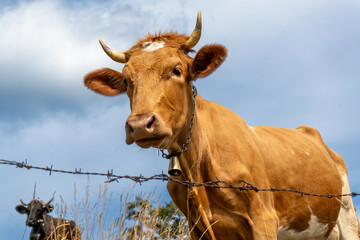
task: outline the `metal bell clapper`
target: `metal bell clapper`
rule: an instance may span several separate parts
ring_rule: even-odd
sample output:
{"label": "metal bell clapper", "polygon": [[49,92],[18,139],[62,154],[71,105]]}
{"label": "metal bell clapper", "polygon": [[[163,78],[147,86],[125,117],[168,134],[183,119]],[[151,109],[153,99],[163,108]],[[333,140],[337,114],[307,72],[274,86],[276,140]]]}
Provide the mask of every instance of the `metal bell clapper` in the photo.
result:
{"label": "metal bell clapper", "polygon": [[169,165],[168,172],[170,176],[178,176],[182,174],[182,172],[178,156],[172,156],[169,161]]}

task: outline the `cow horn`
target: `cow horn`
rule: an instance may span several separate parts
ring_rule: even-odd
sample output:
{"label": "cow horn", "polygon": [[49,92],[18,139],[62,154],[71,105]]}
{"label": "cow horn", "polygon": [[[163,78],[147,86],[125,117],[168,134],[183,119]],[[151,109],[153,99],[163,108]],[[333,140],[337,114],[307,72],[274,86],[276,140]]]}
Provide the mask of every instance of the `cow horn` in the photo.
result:
{"label": "cow horn", "polygon": [[112,59],[117,62],[124,63],[126,63],[126,57],[124,53],[123,52],[115,51],[111,49],[100,39],[100,41],[99,39],[100,44],[107,55]]}
{"label": "cow horn", "polygon": [[36,181],[34,185],[33,199],[34,201],[36,194]]}
{"label": "cow horn", "polygon": [[48,202],[44,204],[45,206],[50,204],[54,199],[54,197],[52,197]]}
{"label": "cow horn", "polygon": [[189,38],[186,42],[186,44],[190,49],[194,47],[198,42],[200,40],[201,34],[202,23],[201,22],[201,11],[198,11],[197,18],[196,26],[195,27],[193,31],[189,37]]}
{"label": "cow horn", "polygon": [[21,198],[20,201],[23,205],[28,206],[30,205],[26,203],[25,203]]}

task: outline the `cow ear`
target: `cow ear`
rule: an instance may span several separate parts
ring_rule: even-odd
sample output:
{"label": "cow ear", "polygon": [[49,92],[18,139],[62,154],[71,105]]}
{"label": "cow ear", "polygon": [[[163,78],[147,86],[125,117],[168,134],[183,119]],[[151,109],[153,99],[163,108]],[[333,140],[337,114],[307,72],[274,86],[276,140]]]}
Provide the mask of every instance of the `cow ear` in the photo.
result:
{"label": "cow ear", "polygon": [[48,213],[52,212],[54,207],[53,206],[52,204],[49,204],[45,206],[45,209],[47,213]]}
{"label": "cow ear", "polygon": [[108,68],[104,68],[102,69],[96,70],[87,74],[84,78],[84,82],[85,86],[94,91],[103,95],[110,96],[114,96],[126,91],[126,82],[125,84],[123,74],[119,72]]}
{"label": "cow ear", "polygon": [[191,80],[195,80],[195,79],[207,76],[220,66],[225,59],[227,55],[227,50],[224,46],[217,44],[210,44],[212,45],[207,45],[201,48],[196,55],[193,61],[191,68]]}
{"label": "cow ear", "polygon": [[27,213],[27,208],[22,205],[17,205],[15,209],[17,209],[15,210],[21,214],[23,214]]}

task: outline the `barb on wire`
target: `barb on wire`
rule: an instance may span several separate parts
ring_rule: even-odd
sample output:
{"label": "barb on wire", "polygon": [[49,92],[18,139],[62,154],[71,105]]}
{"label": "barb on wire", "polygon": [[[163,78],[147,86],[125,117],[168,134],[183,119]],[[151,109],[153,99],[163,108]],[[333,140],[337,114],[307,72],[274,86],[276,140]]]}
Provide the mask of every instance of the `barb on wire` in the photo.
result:
{"label": "barb on wire", "polygon": [[328,198],[341,197],[355,197],[360,195],[360,193],[353,192],[344,194],[317,194],[301,191],[300,189],[296,190],[292,189],[277,188],[271,185],[270,188],[258,188],[252,184],[247,182],[243,180],[238,180],[239,186],[235,186],[228,182],[220,180],[216,180],[202,183],[196,182],[192,182],[188,180],[180,180],[169,176],[163,173],[151,176],[152,177],[144,177],[143,175],[137,176],[122,175],[117,175],[113,173],[113,169],[107,171],[107,173],[89,172],[83,172],[80,167],[79,170],[75,168],[75,171],[61,170],[53,168],[53,165],[44,167],[33,166],[28,164],[27,160],[21,162],[5,160],[6,159],[0,159],[0,164],[16,166],[18,168],[35,169],[39,170],[48,171],[50,176],[53,172],[60,173],[78,175],[99,176],[103,176],[107,178],[106,182],[110,183],[116,181],[117,183],[121,179],[128,179],[140,184],[149,181],[153,180],[168,181],[172,181],[186,186],[193,187],[204,187],[222,189],[235,189],[241,191],[253,191],[257,193],[260,192],[286,192],[298,194],[301,196],[308,196]]}

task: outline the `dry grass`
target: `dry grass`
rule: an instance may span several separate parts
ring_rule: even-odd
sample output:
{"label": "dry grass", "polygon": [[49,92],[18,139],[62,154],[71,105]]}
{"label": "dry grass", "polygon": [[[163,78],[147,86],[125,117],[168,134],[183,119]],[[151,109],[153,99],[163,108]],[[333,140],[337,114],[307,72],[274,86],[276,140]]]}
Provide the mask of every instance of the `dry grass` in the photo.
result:
{"label": "dry grass", "polygon": [[[100,186],[97,194],[90,195],[90,187],[88,182],[85,192],[85,199],[78,199],[78,189],[74,185],[74,203],[70,205],[64,201],[60,195],[60,203],[56,204],[53,216],[74,220],[82,232],[82,239],[91,240],[110,240],[124,239],[128,240],[157,239],[190,239],[186,220],[183,217],[177,226],[175,235],[172,226],[176,218],[177,213],[170,217],[165,218],[160,216],[159,212],[163,206],[159,200],[154,198],[154,192],[135,196],[129,193],[125,193],[115,197],[108,190],[107,184]],[[135,205],[136,214],[131,216],[128,211],[130,204]],[[135,203],[138,198],[142,199],[141,203]]]}

